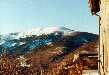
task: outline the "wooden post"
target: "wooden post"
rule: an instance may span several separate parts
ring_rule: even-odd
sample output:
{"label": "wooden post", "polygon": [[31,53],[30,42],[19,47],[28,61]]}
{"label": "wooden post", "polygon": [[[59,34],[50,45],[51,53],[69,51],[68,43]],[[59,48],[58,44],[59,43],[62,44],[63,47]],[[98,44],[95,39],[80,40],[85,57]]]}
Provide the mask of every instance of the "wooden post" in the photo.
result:
{"label": "wooden post", "polygon": [[109,75],[109,0],[101,0],[100,11],[101,20],[100,23],[101,24],[100,27],[100,58],[101,62],[100,65],[100,69],[101,75]]}

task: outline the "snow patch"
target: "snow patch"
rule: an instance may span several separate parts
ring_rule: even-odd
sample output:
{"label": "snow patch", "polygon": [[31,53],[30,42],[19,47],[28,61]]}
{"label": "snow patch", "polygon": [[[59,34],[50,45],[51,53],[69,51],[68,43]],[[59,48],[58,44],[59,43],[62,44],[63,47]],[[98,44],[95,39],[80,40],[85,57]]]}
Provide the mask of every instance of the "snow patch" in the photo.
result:
{"label": "snow patch", "polygon": [[0,43],[0,45],[4,44],[5,42],[3,39]]}
{"label": "snow patch", "polygon": [[25,42],[20,42],[19,45],[21,45],[25,44]]}
{"label": "snow patch", "polygon": [[12,46],[15,46],[16,44],[17,43],[12,43],[11,47]]}

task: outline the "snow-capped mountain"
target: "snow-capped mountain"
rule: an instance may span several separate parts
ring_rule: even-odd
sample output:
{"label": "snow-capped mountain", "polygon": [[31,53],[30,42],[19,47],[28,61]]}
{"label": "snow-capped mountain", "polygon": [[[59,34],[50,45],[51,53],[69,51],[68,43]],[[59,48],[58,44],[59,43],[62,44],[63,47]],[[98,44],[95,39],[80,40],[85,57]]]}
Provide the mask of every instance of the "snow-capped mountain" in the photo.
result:
{"label": "snow-capped mountain", "polygon": [[40,27],[38,28],[32,29],[24,32],[12,33],[4,35],[1,35],[0,40],[0,50],[1,48],[0,52],[3,52],[1,51],[5,49],[10,53],[16,52],[18,53],[22,53],[20,54],[33,50],[35,48],[39,48],[39,47],[53,44],[59,42],[63,42],[65,46],[70,47],[68,48],[72,47],[76,47],[89,42],[93,41],[97,39],[97,35],[89,33],[84,32],[80,32],[74,31],[70,29],[63,27],[46,27],[44,28]]}
{"label": "snow-capped mountain", "polygon": [[[31,37],[32,35],[40,36],[40,35],[47,35],[47,34],[56,33],[57,34],[59,32],[63,33],[63,35],[69,35],[73,30],[64,27],[38,27],[38,28],[34,28],[35,29],[28,30],[24,32],[15,33],[11,34],[11,38],[19,39],[19,38]],[[57,32],[57,33],[56,32]],[[9,35],[10,35],[10,34]],[[16,36],[17,35],[17,36]]]}

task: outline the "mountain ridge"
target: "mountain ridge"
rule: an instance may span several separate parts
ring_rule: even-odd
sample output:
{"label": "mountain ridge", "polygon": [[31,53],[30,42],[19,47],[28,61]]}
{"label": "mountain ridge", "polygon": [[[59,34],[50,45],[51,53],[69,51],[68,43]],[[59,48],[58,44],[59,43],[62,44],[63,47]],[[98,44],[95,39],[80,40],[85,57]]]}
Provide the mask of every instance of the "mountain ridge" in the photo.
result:
{"label": "mountain ridge", "polygon": [[[0,46],[1,50],[6,49],[7,50],[11,53],[12,53],[16,50],[18,50],[18,52],[21,51],[20,53],[25,53],[25,52],[33,50],[35,48],[40,48],[41,46],[52,45],[56,43],[56,42],[60,42],[64,43],[65,46],[70,48],[71,47],[75,46],[73,47],[75,48],[80,46],[80,45],[94,41],[96,41],[98,37],[96,34],[94,34],[86,32],[82,32],[76,31],[63,27],[45,27],[47,28],[42,29],[44,28],[37,28],[35,29],[37,30],[33,29],[27,32],[11,33],[7,35],[2,35],[0,41]],[[3,51],[0,51],[0,53],[1,52]]]}

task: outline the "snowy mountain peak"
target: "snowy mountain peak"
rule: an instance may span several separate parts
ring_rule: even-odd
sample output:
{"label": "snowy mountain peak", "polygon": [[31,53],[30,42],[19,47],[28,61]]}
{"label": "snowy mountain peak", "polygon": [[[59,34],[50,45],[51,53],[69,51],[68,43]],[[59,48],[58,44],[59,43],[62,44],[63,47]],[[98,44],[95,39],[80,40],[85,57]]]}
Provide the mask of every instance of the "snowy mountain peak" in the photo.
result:
{"label": "snowy mountain peak", "polygon": [[43,34],[45,35],[50,34],[56,32],[61,32],[66,35],[67,34],[68,34],[73,31],[69,29],[64,27],[37,27],[39,28],[35,28],[24,32],[20,32],[17,37],[18,38],[24,38],[28,36],[35,35],[39,36]]}
{"label": "snowy mountain peak", "polygon": [[[55,33],[55,35],[57,35],[61,33],[65,36],[68,35],[72,35],[70,34],[74,31],[65,27],[58,27],[54,26],[56,27],[39,27],[25,31],[22,32],[12,33],[4,35],[2,35],[1,40],[8,40],[6,39],[10,40],[22,38],[31,37],[33,35],[37,36],[51,34],[51,33]],[[0,44],[2,44],[1,42]]]}
{"label": "snowy mountain peak", "polygon": [[97,37],[96,35],[83,32],[80,32],[74,31],[64,27],[47,27],[43,28],[45,27],[41,28],[43,27],[37,27],[39,28],[35,28],[24,32],[12,33],[4,35],[1,35],[0,40],[0,52],[1,54],[2,50],[6,49],[7,50],[11,53],[13,53],[13,51],[17,51],[16,50],[22,54],[23,53],[34,49],[37,48],[48,45],[51,46],[55,43],[60,42],[58,43],[62,43],[62,41],[67,48],[67,46],[70,47],[76,47],[86,43],[89,43],[90,41],[94,41],[95,38],[95,41]]}

